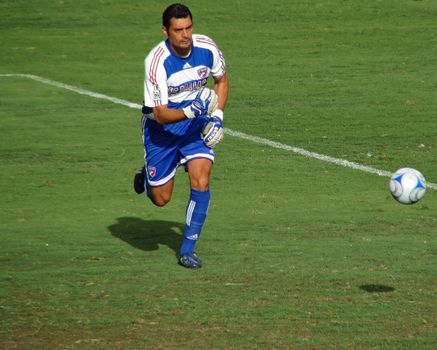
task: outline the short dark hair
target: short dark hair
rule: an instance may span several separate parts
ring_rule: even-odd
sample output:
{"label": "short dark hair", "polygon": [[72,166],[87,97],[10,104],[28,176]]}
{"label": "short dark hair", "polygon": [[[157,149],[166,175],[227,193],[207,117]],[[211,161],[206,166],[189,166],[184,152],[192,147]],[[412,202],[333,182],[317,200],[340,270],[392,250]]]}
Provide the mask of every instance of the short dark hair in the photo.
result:
{"label": "short dark hair", "polygon": [[168,30],[170,26],[170,22],[172,18],[183,18],[190,17],[191,21],[192,19],[192,14],[188,7],[182,4],[178,3],[174,3],[166,8],[163,13],[162,18],[162,22],[163,26]]}

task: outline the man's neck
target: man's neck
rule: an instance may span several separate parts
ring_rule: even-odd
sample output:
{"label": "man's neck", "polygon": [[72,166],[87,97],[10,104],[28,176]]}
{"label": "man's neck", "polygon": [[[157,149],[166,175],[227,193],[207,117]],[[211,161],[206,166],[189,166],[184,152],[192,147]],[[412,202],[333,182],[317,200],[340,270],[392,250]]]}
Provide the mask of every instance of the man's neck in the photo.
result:
{"label": "man's neck", "polygon": [[173,46],[172,49],[176,54],[182,58],[185,58],[189,56],[191,52],[191,48],[189,49],[182,49],[184,50],[174,48]]}

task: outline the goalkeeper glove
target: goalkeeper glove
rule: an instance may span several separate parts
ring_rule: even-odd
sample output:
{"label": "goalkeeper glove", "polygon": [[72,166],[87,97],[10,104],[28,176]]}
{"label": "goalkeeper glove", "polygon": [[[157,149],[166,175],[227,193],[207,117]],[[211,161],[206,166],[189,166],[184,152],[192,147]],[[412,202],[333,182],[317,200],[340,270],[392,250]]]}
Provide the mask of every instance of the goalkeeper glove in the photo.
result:
{"label": "goalkeeper glove", "polygon": [[215,110],[217,106],[218,100],[216,93],[212,90],[206,87],[202,87],[197,94],[195,98],[191,104],[183,109],[185,116],[190,119],[206,114],[211,114]]}
{"label": "goalkeeper glove", "polygon": [[223,111],[216,109],[212,114],[208,121],[202,130],[203,140],[206,146],[213,148],[219,143],[221,142],[224,136],[223,121]]}

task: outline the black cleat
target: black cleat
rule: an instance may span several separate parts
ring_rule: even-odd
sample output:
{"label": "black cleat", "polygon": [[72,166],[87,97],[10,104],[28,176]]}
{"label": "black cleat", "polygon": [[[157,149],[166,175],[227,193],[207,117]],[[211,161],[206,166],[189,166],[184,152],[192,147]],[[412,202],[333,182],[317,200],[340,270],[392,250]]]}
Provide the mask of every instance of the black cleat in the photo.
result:
{"label": "black cleat", "polygon": [[188,253],[180,256],[179,260],[179,264],[183,266],[183,267],[197,269],[202,267],[202,262],[198,256],[197,257],[196,253]]}
{"label": "black cleat", "polygon": [[134,178],[134,189],[137,194],[141,194],[145,192],[145,168],[144,166],[136,172]]}

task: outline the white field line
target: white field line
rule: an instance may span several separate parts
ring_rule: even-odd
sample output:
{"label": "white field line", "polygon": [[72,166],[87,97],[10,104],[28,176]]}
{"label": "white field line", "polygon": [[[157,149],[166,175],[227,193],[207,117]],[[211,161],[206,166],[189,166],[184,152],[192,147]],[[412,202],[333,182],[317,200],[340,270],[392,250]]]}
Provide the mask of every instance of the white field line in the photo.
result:
{"label": "white field line", "polygon": [[[390,177],[392,173],[387,171],[378,169],[342,159],[337,158],[309,151],[277,142],[225,128],[225,133],[231,136],[253,142],[257,144],[264,145],[274,148],[294,153],[308,158],[312,158],[337,165],[385,177]],[[77,87],[30,74],[0,74],[0,77],[22,77],[34,80],[39,82],[75,92],[84,95],[100,99],[107,100],[114,103],[126,106],[133,109],[141,109],[141,105],[117,98],[94,92]],[[427,183],[427,188],[437,189],[437,184],[433,183]]]}
{"label": "white field line", "polygon": [[60,88],[69,90],[83,95],[90,96],[95,98],[107,100],[111,102],[129,107],[135,109],[141,109],[142,106],[131,102],[114,97],[112,97],[98,93],[93,92],[77,87],[48,79],[34,75],[28,74],[0,74],[0,77],[23,77],[31,79],[45,84],[54,86]]}

